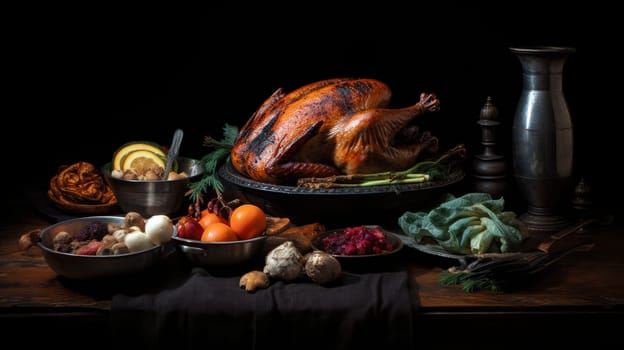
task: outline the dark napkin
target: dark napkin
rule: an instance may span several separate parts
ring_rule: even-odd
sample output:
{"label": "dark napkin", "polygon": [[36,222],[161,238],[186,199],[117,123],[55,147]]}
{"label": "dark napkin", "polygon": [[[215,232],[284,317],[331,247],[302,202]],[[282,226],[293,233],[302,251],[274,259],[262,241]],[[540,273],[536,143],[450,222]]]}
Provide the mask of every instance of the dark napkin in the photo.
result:
{"label": "dark napkin", "polygon": [[273,281],[268,288],[249,293],[239,287],[240,274],[216,275],[199,266],[177,273],[162,287],[142,293],[118,293],[113,296],[111,315],[114,335],[121,343],[153,348],[172,348],[176,349],[197,348],[205,349],[226,346],[230,348],[283,348],[295,345],[297,349],[320,348],[326,349],[369,348],[376,346],[413,349],[413,319],[418,301],[408,288],[408,277],[406,271],[360,273],[344,271],[340,279],[329,285],[323,286],[307,281],[297,281],[291,282]]}

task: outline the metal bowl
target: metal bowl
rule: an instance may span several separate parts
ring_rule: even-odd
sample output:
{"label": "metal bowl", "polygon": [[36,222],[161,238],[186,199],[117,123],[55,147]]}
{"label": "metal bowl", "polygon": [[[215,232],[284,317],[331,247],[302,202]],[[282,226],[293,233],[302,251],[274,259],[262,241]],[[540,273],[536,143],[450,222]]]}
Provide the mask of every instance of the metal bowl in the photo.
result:
{"label": "metal bowl", "polygon": [[205,242],[181,238],[177,236],[177,230],[172,239],[177,245],[179,251],[194,265],[205,267],[221,267],[241,264],[249,261],[259,256],[261,252],[267,237],[265,234],[251,239],[228,242]]}
{"label": "metal bowl", "polygon": [[199,160],[182,157],[178,157],[178,171],[183,171],[189,174],[187,178],[172,180],[165,180],[147,181],[120,179],[111,176],[111,163],[105,164],[101,169],[106,180],[112,189],[123,212],[135,211],[146,217],[162,214],[172,216],[179,213],[186,199],[185,194],[189,189],[189,184],[200,180],[204,172],[204,166]]}
{"label": "metal bowl", "polygon": [[117,255],[101,256],[79,255],[55,251],[53,247],[53,240],[56,234],[62,231],[66,231],[70,233],[78,231],[87,224],[96,221],[107,223],[123,224],[125,218],[116,216],[90,216],[66,220],[47,227],[40,232],[39,239],[37,243],[47,264],[58,274],[73,279],[95,279],[117,277],[139,273],[157,264],[161,258],[163,246],[159,245],[139,252]]}

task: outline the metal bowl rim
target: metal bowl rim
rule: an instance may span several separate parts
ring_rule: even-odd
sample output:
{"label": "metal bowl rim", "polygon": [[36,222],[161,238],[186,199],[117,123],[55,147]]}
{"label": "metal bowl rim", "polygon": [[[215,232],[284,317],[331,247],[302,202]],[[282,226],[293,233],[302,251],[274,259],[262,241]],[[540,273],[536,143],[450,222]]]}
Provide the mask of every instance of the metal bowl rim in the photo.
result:
{"label": "metal bowl rim", "polygon": [[113,181],[117,181],[121,183],[147,183],[145,182],[154,183],[172,183],[185,182],[202,176],[205,172],[202,161],[198,159],[186,157],[177,157],[177,159],[192,161],[196,165],[201,166],[201,172],[193,175],[189,175],[185,178],[182,178],[170,180],[148,180],[150,181],[142,180],[137,180],[118,178],[111,176],[111,166],[112,162],[108,162],[103,165],[100,169],[103,175],[109,180]]}

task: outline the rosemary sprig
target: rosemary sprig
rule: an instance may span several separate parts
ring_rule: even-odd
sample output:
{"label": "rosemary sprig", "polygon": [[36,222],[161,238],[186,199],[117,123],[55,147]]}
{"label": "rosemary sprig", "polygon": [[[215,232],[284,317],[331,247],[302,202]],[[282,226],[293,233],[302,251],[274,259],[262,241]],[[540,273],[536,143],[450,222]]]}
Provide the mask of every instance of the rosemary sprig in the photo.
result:
{"label": "rosemary sprig", "polygon": [[208,192],[209,190],[213,190],[217,193],[222,193],[224,189],[223,185],[217,175],[217,170],[220,164],[227,160],[239,131],[238,127],[226,123],[223,127],[223,135],[222,139],[218,140],[210,136],[205,136],[203,145],[214,150],[207,154],[200,160],[203,162],[205,171],[202,179],[189,185],[190,189],[190,198],[192,202],[202,201],[203,194]]}

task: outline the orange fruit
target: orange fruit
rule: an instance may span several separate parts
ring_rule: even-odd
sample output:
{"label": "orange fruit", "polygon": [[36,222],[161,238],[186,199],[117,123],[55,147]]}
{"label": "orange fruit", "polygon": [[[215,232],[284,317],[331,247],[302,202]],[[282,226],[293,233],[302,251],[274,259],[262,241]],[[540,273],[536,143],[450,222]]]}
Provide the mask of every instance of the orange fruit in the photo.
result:
{"label": "orange fruit", "polygon": [[206,242],[225,242],[234,241],[238,240],[236,233],[226,224],[220,222],[216,222],[207,226],[204,230],[201,237],[201,241]]}
{"label": "orange fruit", "polygon": [[207,227],[211,224],[217,222],[223,223],[227,224],[226,223],[225,219],[218,215],[211,212],[207,212],[207,213],[202,215],[198,220],[199,224],[205,229]]}
{"label": "orange fruit", "polygon": [[239,239],[244,240],[254,238],[259,236],[266,230],[267,224],[266,215],[260,207],[252,204],[243,204],[234,209],[229,219],[229,225],[236,233]]}

